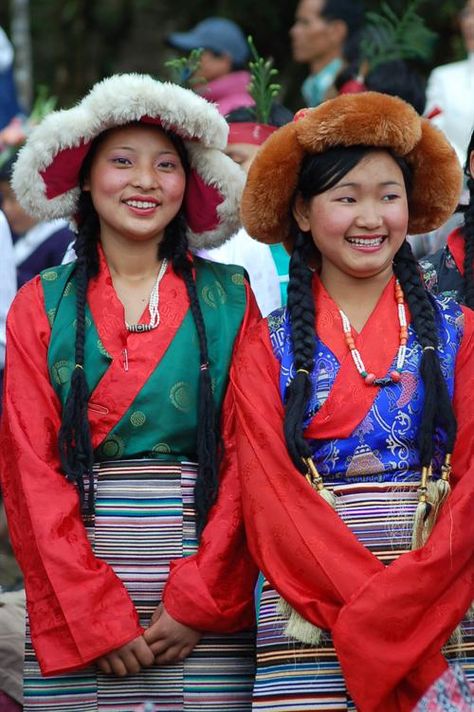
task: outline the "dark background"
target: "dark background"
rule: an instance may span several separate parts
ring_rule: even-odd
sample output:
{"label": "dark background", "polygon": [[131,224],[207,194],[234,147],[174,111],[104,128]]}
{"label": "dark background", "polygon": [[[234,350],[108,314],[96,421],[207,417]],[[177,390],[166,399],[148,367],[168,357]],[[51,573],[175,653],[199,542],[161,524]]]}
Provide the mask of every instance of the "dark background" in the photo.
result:
{"label": "dark background", "polygon": [[[283,86],[282,99],[294,111],[303,105],[298,88],[306,74],[305,67],[292,63],[287,29],[292,23],[297,1],[270,0],[29,0],[29,12],[32,45],[33,89],[40,84],[48,85],[51,94],[58,96],[58,107],[68,107],[83,95],[95,81],[114,72],[127,71],[147,72],[161,79],[170,78],[163,62],[177,55],[165,46],[163,39],[170,31],[185,31],[209,15],[222,15],[238,22],[247,34],[252,34],[260,54],[273,57]],[[426,77],[433,66],[462,58],[464,54],[455,16],[464,3],[457,0],[434,1],[426,0],[420,11],[429,26],[439,34],[430,63],[417,66]],[[10,37],[16,3],[28,4],[28,0],[0,0],[0,23]],[[390,0],[390,6],[396,10],[407,6],[402,1]],[[380,9],[380,3],[366,0],[366,9]]]}

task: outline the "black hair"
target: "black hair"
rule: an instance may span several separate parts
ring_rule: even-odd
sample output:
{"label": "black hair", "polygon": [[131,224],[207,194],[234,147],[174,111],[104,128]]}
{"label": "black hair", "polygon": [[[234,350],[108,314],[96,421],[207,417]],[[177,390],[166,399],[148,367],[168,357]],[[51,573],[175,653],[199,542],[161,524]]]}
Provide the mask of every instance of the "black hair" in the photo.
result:
{"label": "black hair", "polygon": [[[93,511],[92,465],[94,457],[87,411],[89,392],[84,370],[85,312],[87,288],[89,279],[97,274],[99,267],[98,254],[99,230],[99,220],[89,192],[82,191],[79,199],[78,214],[79,229],[74,245],[77,257],[75,269],[75,281],[77,296],[77,321],[75,347],[75,367],[72,375],[69,394],[63,410],[58,442],[62,467],[67,478],[76,484],[82,500],[84,494],[84,477],[89,476],[88,510]],[[219,439],[216,412],[209,369],[208,347],[205,326],[193,274],[193,263],[188,253],[187,226],[182,208],[165,230],[164,238],[158,249],[158,258],[170,260],[176,273],[181,276],[185,284],[198,337],[200,356],[197,445],[198,472],[194,491],[198,534],[200,535],[206,523],[209,510],[216,498],[218,484],[217,445]],[[79,184],[82,188],[99,145],[104,141],[104,132],[94,142],[82,166]],[[173,134],[165,131],[179,153],[185,172],[189,173],[189,163],[184,145],[180,138]]]}
{"label": "black hair", "polygon": [[[294,246],[290,260],[288,294],[288,303],[294,359],[295,376],[288,388],[286,395],[284,429],[287,448],[296,467],[304,474],[307,470],[303,460],[311,456],[311,450],[303,434],[303,424],[311,390],[310,375],[314,367],[315,331],[315,306],[311,288],[312,278],[311,261],[314,261],[314,249],[311,235],[301,231],[293,218],[292,227]],[[433,458],[435,438],[439,426],[443,427],[446,434],[445,451],[452,452],[456,434],[456,421],[446,383],[442,373],[437,351],[438,343],[434,309],[425,288],[409,244],[406,239],[394,258],[394,271],[401,284],[412,319],[412,323],[423,351],[421,359],[420,372],[425,388],[425,395],[419,435],[420,460],[422,466],[429,466]],[[306,155],[303,161],[295,194],[307,200],[333,187],[368,154],[380,149],[364,146],[337,147],[316,155]],[[409,200],[411,190],[411,172],[405,161],[389,152],[402,170]]]}
{"label": "black hair", "polygon": [[347,26],[349,35],[361,29],[364,22],[364,4],[359,0],[325,0],[324,5],[321,11],[321,16],[327,20],[341,20],[345,22]]}
{"label": "black hair", "polygon": [[474,150],[474,130],[469,143],[464,170],[464,172],[467,177],[467,185],[469,192],[469,201],[467,206],[462,206],[462,211],[464,214],[464,223],[462,229],[465,250],[464,263],[463,292],[463,298],[464,304],[474,310],[474,178],[471,173],[470,168],[470,158],[471,154]]}
{"label": "black hair", "polygon": [[[416,70],[403,60],[397,59],[381,63],[368,73],[364,81],[365,86],[368,91],[375,91],[399,97],[411,105],[421,116],[424,112],[426,101],[426,80]],[[357,77],[359,63],[345,67],[338,75],[334,83],[338,92],[346,82]]]}
{"label": "black hair", "polygon": [[[280,127],[289,123],[293,120],[293,113],[283,105],[277,102],[273,102],[271,108],[267,124],[271,126]],[[248,107],[240,107],[235,109],[225,116],[226,119],[229,124],[238,123],[255,122],[256,120],[255,107],[252,106]]]}

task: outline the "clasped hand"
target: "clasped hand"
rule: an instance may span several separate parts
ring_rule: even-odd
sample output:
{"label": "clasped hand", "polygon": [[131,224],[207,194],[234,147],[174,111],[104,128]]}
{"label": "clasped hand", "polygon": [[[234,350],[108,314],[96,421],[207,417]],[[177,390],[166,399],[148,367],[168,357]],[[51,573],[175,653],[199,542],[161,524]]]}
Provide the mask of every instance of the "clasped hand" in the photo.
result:
{"label": "clasped hand", "polygon": [[154,612],[149,626],[142,635],[121,647],[99,658],[96,662],[100,670],[106,674],[113,674],[120,677],[138,673],[142,668],[146,668],[156,664],[169,664],[184,660],[192,651],[201,638],[201,633],[178,622],[167,613],[161,603]]}

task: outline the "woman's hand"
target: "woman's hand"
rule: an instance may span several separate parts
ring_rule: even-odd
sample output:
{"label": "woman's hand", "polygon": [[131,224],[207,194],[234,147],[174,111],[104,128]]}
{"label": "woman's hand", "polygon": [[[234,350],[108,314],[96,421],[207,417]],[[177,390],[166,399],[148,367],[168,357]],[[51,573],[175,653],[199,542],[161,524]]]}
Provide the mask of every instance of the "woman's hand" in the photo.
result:
{"label": "woman's hand", "polygon": [[144,667],[149,667],[153,665],[154,661],[154,654],[145,640],[144,636],[139,636],[130,642],[111,652],[97,659],[96,664],[103,673],[108,674],[113,674],[120,677],[137,673]]}
{"label": "woman's hand", "polygon": [[192,651],[199,641],[201,637],[201,633],[180,623],[171,617],[166,611],[161,603],[155,611],[152,617],[150,627],[144,632],[144,639],[154,653],[156,664],[168,664],[184,660]]}

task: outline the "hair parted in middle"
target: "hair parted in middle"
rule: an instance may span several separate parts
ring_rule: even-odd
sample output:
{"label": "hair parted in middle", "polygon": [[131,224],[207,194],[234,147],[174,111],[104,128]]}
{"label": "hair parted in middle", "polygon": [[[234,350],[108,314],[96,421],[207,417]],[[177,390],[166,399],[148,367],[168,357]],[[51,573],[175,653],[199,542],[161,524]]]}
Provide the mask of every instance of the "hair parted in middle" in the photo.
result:
{"label": "hair parted in middle", "polygon": [[[398,98],[366,92],[340,96],[313,109],[301,112],[294,123],[277,130],[265,143],[251,166],[241,208],[244,226],[253,237],[267,243],[283,241],[291,254],[288,290],[288,308],[294,357],[295,376],[287,389],[285,406],[284,429],[287,448],[296,467],[303,475],[308,473],[307,461],[312,455],[309,443],[304,437],[303,426],[311,393],[311,374],[314,368],[316,308],[312,291],[312,283],[315,248],[311,234],[302,232],[291,213],[294,200],[298,194],[306,201],[332,188],[367,155],[374,151],[386,150],[401,168],[407,194],[409,209],[409,230],[423,232],[435,228],[450,216],[457,204],[461,187],[461,169],[455,153],[441,133],[418,115],[413,108]],[[440,427],[445,434],[444,442],[445,454],[451,454],[456,436],[456,420],[438,356],[438,341],[435,312],[409,244],[406,239],[394,257],[393,266],[411,313],[412,323],[422,350],[420,373],[425,390],[419,437],[420,465],[429,469],[433,460],[436,430]]]}

